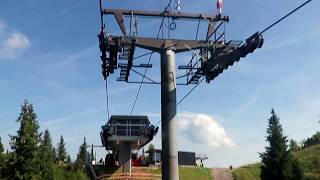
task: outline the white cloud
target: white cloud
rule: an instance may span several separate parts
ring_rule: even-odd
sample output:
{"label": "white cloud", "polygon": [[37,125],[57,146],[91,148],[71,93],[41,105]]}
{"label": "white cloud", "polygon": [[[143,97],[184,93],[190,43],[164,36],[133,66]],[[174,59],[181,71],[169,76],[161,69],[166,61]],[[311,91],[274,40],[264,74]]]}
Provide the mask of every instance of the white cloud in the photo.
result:
{"label": "white cloud", "polygon": [[223,146],[228,147],[233,147],[236,145],[235,144],[231,139],[227,137],[225,130],[217,121],[217,120],[210,116],[205,114],[201,114],[188,112],[183,112],[185,113],[182,113],[177,116],[178,120],[178,129],[194,143],[205,144],[212,147],[219,147]]}
{"label": "white cloud", "polygon": [[0,59],[14,59],[20,55],[30,46],[30,42],[26,35],[14,29],[9,28],[3,21],[0,21],[0,43],[1,41],[0,45]]}
{"label": "white cloud", "polygon": [[30,46],[30,43],[28,39],[24,34],[17,32],[16,33],[12,33],[10,37],[6,40],[5,45],[5,47],[9,48],[18,49],[24,49]]}

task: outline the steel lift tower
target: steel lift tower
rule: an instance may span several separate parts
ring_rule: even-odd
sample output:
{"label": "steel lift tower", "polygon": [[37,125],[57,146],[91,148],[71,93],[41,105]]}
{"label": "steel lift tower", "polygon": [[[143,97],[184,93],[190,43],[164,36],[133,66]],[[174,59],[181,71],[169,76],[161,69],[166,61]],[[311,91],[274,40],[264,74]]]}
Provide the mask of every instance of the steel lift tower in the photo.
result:
{"label": "steel lift tower", "polygon": [[[128,78],[133,67],[152,68],[151,64],[146,64],[134,65],[133,60],[135,48],[138,47],[160,53],[161,69],[161,113],[162,147],[162,175],[163,179],[175,180],[179,179],[176,134],[176,87],[177,83],[176,70],[176,60],[175,55],[182,52],[200,50],[198,55],[200,58],[192,59],[186,66],[179,66],[179,69],[187,70],[185,76],[187,81],[182,85],[196,84],[200,83],[200,78],[204,77],[208,83],[230,66],[241,58],[261,47],[263,43],[263,38],[261,34],[256,33],[249,38],[243,43],[240,41],[226,41],[224,38],[224,32],[218,33],[219,28],[225,23],[230,21],[228,16],[181,13],[173,13],[166,10],[162,12],[145,11],[110,9],[101,9],[101,16],[110,14],[115,17],[123,34],[122,36],[115,36],[109,35],[105,32],[105,28],[103,25],[99,36],[99,45],[100,45],[103,75],[106,79],[115,69],[120,68],[120,76],[117,81],[131,82]],[[128,36],[123,17],[126,16],[135,16],[154,17],[178,19],[193,19],[208,22],[208,29],[206,39],[202,40],[161,39],[132,36]],[[125,63],[118,63],[118,54],[120,54],[119,59],[125,60]],[[145,83],[158,84],[154,81],[150,82],[146,81]],[[215,38],[211,40],[213,34]]]}
{"label": "steel lift tower", "polygon": [[[162,144],[162,178],[166,180],[175,180],[179,179],[177,150],[176,129],[176,108],[177,104],[176,95],[176,85],[188,85],[192,84],[197,85],[205,79],[207,84],[230,66],[258,48],[261,48],[263,44],[263,38],[261,33],[257,32],[243,42],[241,41],[228,41],[225,39],[224,24],[229,22],[229,17],[220,15],[195,14],[169,11],[167,8],[162,12],[116,9],[103,9],[100,1],[100,9],[102,26],[98,36],[101,53],[102,67],[102,74],[105,79],[118,68],[120,69],[120,77],[116,80],[131,83],[161,84],[161,122]],[[137,26],[135,17],[161,18],[173,21],[177,20],[195,20],[208,23],[208,28],[205,39],[201,40],[167,39],[140,37],[135,33],[127,33],[124,18],[130,18],[130,22],[135,22],[134,26],[130,26],[130,32],[136,32],[133,28]],[[152,68],[152,64],[148,63],[144,64],[134,64],[134,56],[136,47],[156,52],[160,54],[161,74],[161,82],[155,81],[136,71],[134,68]],[[103,21],[103,15],[114,15],[123,35],[119,36],[114,36],[107,33]],[[188,64],[178,67],[178,69],[185,70],[186,73],[182,76],[176,77],[176,54],[187,51],[194,51],[193,57]],[[131,72],[133,72],[143,76],[148,81],[132,81],[128,79]],[[171,23],[170,28],[175,29],[175,24]],[[184,83],[176,82],[180,79],[184,79]]]}
{"label": "steel lift tower", "polygon": [[[179,180],[176,134],[176,106],[187,96],[185,96],[177,104],[176,97],[176,85],[195,85],[187,95],[204,80],[208,83],[215,78],[230,66],[262,46],[264,40],[262,34],[313,0],[308,0],[260,32],[255,33],[244,41],[225,40],[225,24],[229,22],[229,16],[221,16],[222,0],[217,0],[218,15],[196,14],[181,12],[180,0],[177,0],[177,13],[168,9],[172,0],[170,0],[169,4],[162,12],[118,9],[104,9],[100,0],[101,28],[98,36],[99,40],[99,47],[101,52],[102,72],[105,81],[110,74],[114,73],[115,69],[120,68],[120,76],[117,80],[129,83],[152,84],[161,84],[161,116],[162,150],[162,178],[166,180]],[[208,26],[205,39],[201,40],[170,39],[168,34],[168,38],[159,38],[159,34],[165,19],[168,19],[168,32],[176,29],[175,20],[198,20],[197,38],[200,22],[206,22]],[[157,82],[146,76],[146,70],[144,74],[138,72],[135,68],[153,68],[150,63],[151,55],[147,63],[141,64],[134,64],[134,60],[154,53],[155,52],[160,53],[161,75],[161,82]],[[162,18],[157,38],[139,37],[137,33],[137,17]],[[103,21],[105,15],[114,15],[123,35],[115,36],[107,33]],[[185,74],[178,77],[176,75],[176,54],[192,50],[193,54],[191,60],[185,65],[178,66],[178,69],[185,70]],[[136,48],[140,48],[152,51],[153,52],[138,56],[134,56]],[[128,79],[131,72],[135,73],[143,77],[142,81],[133,81]],[[130,29],[129,33],[127,32],[124,19],[130,17]],[[181,79],[185,80],[181,83],[176,81]]]}

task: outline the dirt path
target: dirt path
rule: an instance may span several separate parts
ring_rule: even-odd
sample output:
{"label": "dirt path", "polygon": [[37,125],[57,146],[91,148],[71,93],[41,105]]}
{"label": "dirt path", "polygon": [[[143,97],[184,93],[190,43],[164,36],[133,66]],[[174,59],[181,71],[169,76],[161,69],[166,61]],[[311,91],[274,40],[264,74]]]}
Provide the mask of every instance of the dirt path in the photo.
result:
{"label": "dirt path", "polygon": [[213,168],[212,171],[213,175],[212,175],[214,178],[214,180],[233,180],[230,170],[227,168]]}

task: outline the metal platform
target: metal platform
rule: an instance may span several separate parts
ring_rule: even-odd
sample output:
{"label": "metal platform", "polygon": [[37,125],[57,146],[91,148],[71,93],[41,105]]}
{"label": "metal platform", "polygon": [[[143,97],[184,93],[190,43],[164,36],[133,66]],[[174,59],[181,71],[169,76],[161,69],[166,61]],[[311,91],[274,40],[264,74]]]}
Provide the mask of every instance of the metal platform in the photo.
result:
{"label": "metal platform", "polygon": [[151,141],[158,131],[158,127],[151,125],[149,120],[147,116],[134,116],[116,115],[111,116],[106,125],[102,126],[102,130],[100,134],[102,143],[106,150],[112,150],[113,154],[117,156],[124,173],[131,172],[131,158],[132,150],[138,150],[144,146]]}

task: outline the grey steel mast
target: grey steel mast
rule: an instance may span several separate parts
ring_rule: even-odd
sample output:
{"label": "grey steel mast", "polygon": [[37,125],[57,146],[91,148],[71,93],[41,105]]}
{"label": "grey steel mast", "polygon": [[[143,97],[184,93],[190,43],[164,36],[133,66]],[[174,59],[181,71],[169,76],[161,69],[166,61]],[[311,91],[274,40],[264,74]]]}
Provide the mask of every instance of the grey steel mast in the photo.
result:
{"label": "grey steel mast", "polygon": [[174,49],[170,48],[162,49],[161,56],[161,108],[162,146],[162,171],[163,171],[162,175],[163,179],[179,179],[178,162],[177,144],[176,133],[176,76],[176,69],[175,54]]}

